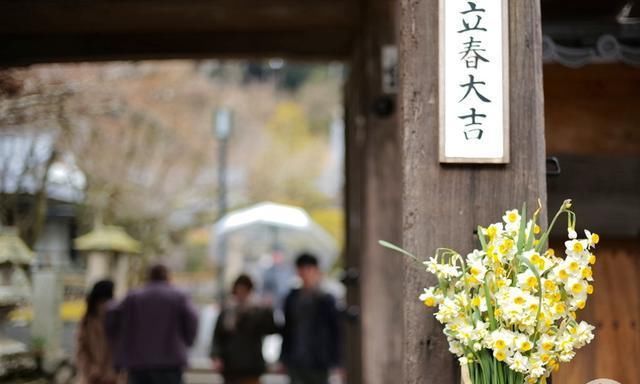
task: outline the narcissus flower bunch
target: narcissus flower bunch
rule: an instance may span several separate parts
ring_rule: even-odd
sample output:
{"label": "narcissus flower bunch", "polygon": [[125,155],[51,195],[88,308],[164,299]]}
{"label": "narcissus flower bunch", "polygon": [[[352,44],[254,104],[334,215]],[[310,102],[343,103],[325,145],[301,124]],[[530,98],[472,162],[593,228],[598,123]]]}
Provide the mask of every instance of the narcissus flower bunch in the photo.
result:
{"label": "narcissus flower bunch", "polygon": [[[561,363],[570,361],[575,355],[575,351],[593,340],[593,326],[576,318],[576,313],[585,307],[588,296],[594,292],[592,266],[597,258],[592,252],[599,239],[598,235],[585,230],[585,238],[578,238],[575,228],[576,220],[570,200],[566,200],[556,214],[547,230],[543,232],[537,222],[540,208],[527,221],[525,205],[520,212],[516,209],[505,212],[501,222],[478,228],[478,237],[482,248],[475,250],[464,257],[452,249],[438,249],[433,257],[423,263],[427,270],[438,278],[438,286],[426,288],[419,298],[425,305],[436,308],[435,317],[442,324],[452,353],[458,356],[461,365],[467,368],[473,384],[542,384]],[[568,237],[562,257],[546,246],[549,233],[557,220],[564,213],[568,218]],[[415,258],[409,253],[389,243],[380,243]]]}

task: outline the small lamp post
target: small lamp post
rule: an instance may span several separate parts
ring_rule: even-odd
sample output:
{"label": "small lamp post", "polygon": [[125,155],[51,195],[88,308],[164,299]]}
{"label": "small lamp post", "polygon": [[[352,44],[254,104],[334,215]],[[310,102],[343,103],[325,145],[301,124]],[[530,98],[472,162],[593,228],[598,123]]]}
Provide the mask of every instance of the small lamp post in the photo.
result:
{"label": "small lamp post", "polygon": [[2,332],[2,326],[11,310],[27,302],[30,298],[30,286],[27,275],[27,268],[35,258],[33,254],[20,238],[15,228],[0,227],[0,376],[13,369],[20,368],[15,365],[17,358],[27,352],[27,346],[22,343],[4,336]]}
{"label": "small lamp post", "polygon": [[[214,118],[214,134],[218,142],[218,219],[221,219],[227,212],[228,208],[227,191],[228,193],[227,177],[228,143],[232,128],[233,113],[230,109],[224,107],[215,111]],[[217,257],[218,263],[217,267],[218,289],[218,296],[221,304],[225,297],[225,270],[227,247],[224,237],[216,247]]]}
{"label": "small lamp post", "polygon": [[128,235],[123,228],[115,226],[107,226],[99,225],[90,232],[74,240],[75,248],[80,251],[86,252],[88,256],[86,276],[86,283],[88,288],[100,279],[109,278],[114,279],[116,296],[121,297],[125,295],[129,287],[129,275],[128,277],[130,256],[141,253],[141,246],[139,242]]}

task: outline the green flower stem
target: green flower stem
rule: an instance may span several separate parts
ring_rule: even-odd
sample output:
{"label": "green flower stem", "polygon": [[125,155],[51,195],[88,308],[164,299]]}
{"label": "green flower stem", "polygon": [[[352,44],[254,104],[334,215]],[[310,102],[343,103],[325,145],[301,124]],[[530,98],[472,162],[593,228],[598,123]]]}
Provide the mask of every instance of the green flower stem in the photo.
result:
{"label": "green flower stem", "polygon": [[[573,214],[575,219],[575,214],[567,208],[567,201],[565,201],[555,215],[546,231],[542,235],[536,248],[535,248],[537,252],[540,252],[545,245],[552,229],[553,229],[557,220],[562,213],[566,213],[569,215]],[[571,221],[568,222],[571,224]],[[569,218],[570,221],[570,215]],[[575,227],[575,221],[574,224]]]}
{"label": "green flower stem", "polygon": [[[478,352],[469,351],[473,354],[473,361],[466,366],[471,380],[473,384],[524,384],[524,374],[519,373],[511,370],[505,362],[501,362],[493,357],[491,350],[484,349]],[[543,381],[541,379],[538,383],[539,384]]]}

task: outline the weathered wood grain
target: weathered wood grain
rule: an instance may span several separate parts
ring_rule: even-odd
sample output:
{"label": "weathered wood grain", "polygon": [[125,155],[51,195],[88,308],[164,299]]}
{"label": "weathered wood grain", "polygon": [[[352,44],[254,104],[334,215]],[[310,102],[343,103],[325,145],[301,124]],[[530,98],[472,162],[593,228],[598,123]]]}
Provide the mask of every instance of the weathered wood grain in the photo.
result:
{"label": "weathered wood grain", "polygon": [[[431,255],[438,246],[448,246],[465,253],[474,248],[473,231],[477,224],[498,221],[505,209],[520,206],[524,200],[533,207],[537,198],[546,204],[546,185],[544,167],[545,151],[543,109],[540,15],[539,2],[510,1],[510,79],[512,84],[510,97],[511,143],[511,163],[505,166],[441,166],[438,162],[438,98],[438,49],[437,0],[402,0],[400,15],[401,99],[403,160],[403,244],[406,249],[423,257]],[[404,302],[404,383],[419,384],[428,383],[451,384],[457,382],[458,365],[448,351],[447,343],[437,322],[417,298],[422,288],[435,283],[435,279],[423,272],[421,267],[406,261],[404,277],[405,283]]]}
{"label": "weathered wood grain", "polygon": [[402,300],[401,257],[390,253],[377,243],[381,239],[399,243],[401,238],[401,212],[398,207],[401,201],[401,174],[399,128],[395,112],[390,116],[376,115],[374,105],[379,98],[387,97],[395,104],[395,95],[384,95],[381,86],[381,50],[383,45],[395,43],[395,12],[396,2],[391,0],[374,0],[362,3],[362,24],[356,33],[355,48],[351,62],[350,81],[347,90],[347,101],[349,121],[348,146],[348,206],[356,205],[360,212],[354,212],[349,225],[354,239],[360,240],[359,249],[350,250],[358,253],[361,276],[359,289],[361,310],[360,323],[361,328],[360,355],[362,366],[360,377],[352,371],[348,371],[348,382],[374,384],[402,383]]}

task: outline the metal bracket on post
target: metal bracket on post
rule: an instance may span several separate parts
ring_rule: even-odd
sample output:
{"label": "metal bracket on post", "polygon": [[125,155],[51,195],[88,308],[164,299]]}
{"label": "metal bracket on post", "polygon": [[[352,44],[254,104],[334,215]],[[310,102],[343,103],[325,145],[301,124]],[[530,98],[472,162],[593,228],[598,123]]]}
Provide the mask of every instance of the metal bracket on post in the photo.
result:
{"label": "metal bracket on post", "polygon": [[546,175],[549,176],[559,176],[561,173],[560,161],[559,160],[556,156],[551,156],[546,159]]}
{"label": "metal bracket on post", "polygon": [[349,322],[355,322],[359,320],[360,318],[360,307],[356,305],[350,305],[352,306],[348,306],[344,311],[344,314],[346,318]]}
{"label": "metal bracket on post", "polygon": [[350,267],[342,273],[341,280],[342,282],[345,286],[349,286],[356,285],[359,281],[360,274],[357,268]]}

